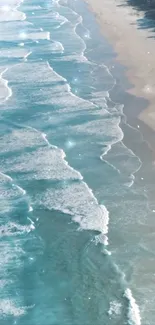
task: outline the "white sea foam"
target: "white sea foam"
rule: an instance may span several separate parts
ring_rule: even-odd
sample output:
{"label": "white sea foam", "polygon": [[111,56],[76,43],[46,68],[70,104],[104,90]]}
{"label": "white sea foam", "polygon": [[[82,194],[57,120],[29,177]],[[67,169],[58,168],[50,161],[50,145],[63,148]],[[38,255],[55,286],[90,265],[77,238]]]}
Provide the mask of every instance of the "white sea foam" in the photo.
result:
{"label": "white sea foam", "polygon": [[10,283],[11,285],[11,289],[14,284],[16,285],[16,283],[14,283],[14,279],[10,274],[10,270],[12,270],[11,275],[14,269],[15,273],[20,266],[21,262],[21,258],[24,254],[24,252],[21,247],[21,242],[20,242],[14,237],[13,241],[11,241],[1,240],[0,246],[1,252],[0,267],[1,279],[1,283],[3,283],[3,288],[1,288],[0,310],[0,318],[4,320],[6,316],[11,316],[18,317],[22,315],[26,312],[26,308],[22,306],[21,305],[22,302],[19,296],[15,299],[11,299],[12,294],[10,294],[9,289]]}
{"label": "white sea foam", "polygon": [[70,183],[64,182],[64,187],[62,182],[62,188],[54,190],[47,190],[43,196],[37,198],[37,204],[39,202],[48,208],[51,209],[59,210],[65,213],[72,215],[73,220],[79,224],[81,229],[97,230],[106,235],[108,231],[108,220],[109,222],[108,212],[105,206],[99,205],[97,200],[94,196],[92,192],[89,188],[86,183],[82,182]]}
{"label": "white sea foam", "polygon": [[[40,132],[36,132],[34,129],[30,128],[16,128],[18,129],[13,129],[8,133],[4,134],[4,136],[0,138],[0,149],[1,153],[11,152],[15,152],[23,149],[36,147],[45,145],[44,144],[44,138],[43,140]],[[21,140],[22,138],[22,142]]]}
{"label": "white sea foam", "polygon": [[24,60],[27,61],[28,55],[29,57],[32,53],[32,51],[30,51],[24,55]]}
{"label": "white sea foam", "polygon": [[50,33],[47,31],[43,31],[43,32],[36,30],[38,29],[32,28],[32,27],[31,23],[18,21],[14,26],[11,22],[6,22],[5,30],[2,23],[0,26],[0,40],[3,41],[16,41],[23,42],[27,40],[49,40],[50,38]]}
{"label": "white sea foam", "polygon": [[4,9],[5,10],[4,6],[5,8],[6,6],[6,12],[8,10],[7,7],[16,8],[14,7],[18,8],[21,4],[23,1],[24,0],[1,0],[1,6],[0,7],[3,7]]}
{"label": "white sea foam", "polygon": [[[43,139],[47,144],[50,148],[51,146],[51,145],[47,138],[47,134],[45,133],[41,133],[41,135]],[[36,129],[36,131],[37,131],[37,130]]]}
{"label": "white sea foam", "polygon": [[[69,55],[67,55],[60,57],[59,60],[57,58],[53,59],[53,61],[57,61],[70,62],[75,61],[73,62],[80,63],[85,63],[89,65],[92,65],[92,63],[87,60],[86,57],[75,53],[74,53]],[[63,45],[63,46],[65,50],[65,45]]]}
{"label": "white sea foam", "polygon": [[12,201],[14,200],[18,200],[19,198],[23,198],[21,197],[26,194],[26,191],[21,187],[16,184],[13,183],[13,179],[11,177],[4,173],[0,172],[0,205],[1,213],[5,213],[9,212],[12,208]]}
{"label": "white sea foam", "polygon": [[[71,179],[82,179],[81,174],[70,167],[65,159],[65,154],[63,150],[51,145],[48,140],[46,134],[43,133],[33,128],[28,128],[13,130],[13,131],[5,135],[1,139],[0,144],[0,148],[1,152],[21,150],[27,148],[35,148],[31,153],[21,153],[19,157],[18,156],[10,159],[1,160],[1,170],[15,171],[22,172],[29,172],[30,174],[25,176],[28,178],[30,177],[37,179],[62,179],[66,178]],[[25,190],[15,184],[14,187],[20,191],[23,195],[26,194]]]}
{"label": "white sea foam", "polygon": [[[70,38],[74,44],[74,49],[76,49],[74,52],[78,53],[77,60],[86,62],[90,62],[89,61],[85,55],[84,54],[84,53],[86,49],[86,44],[84,39],[90,39],[90,33],[88,29],[86,28],[85,27],[85,32],[83,36],[83,38],[78,35],[77,31],[76,31],[79,24],[83,25],[83,18],[76,12],[70,8],[65,6],[63,9],[65,9],[64,15],[63,18],[66,19],[67,17],[69,22],[71,19],[71,23],[73,27],[69,30],[68,34]],[[59,7],[61,7],[60,4]],[[66,45],[68,44],[69,45],[67,42]],[[65,47],[66,49],[66,46]]]}
{"label": "white sea foam", "polygon": [[9,265],[13,262],[19,263],[19,264],[21,263],[20,258],[20,257],[24,255],[25,253],[21,246],[21,241],[20,241],[15,238],[14,237],[13,241],[1,241],[0,244],[1,254],[0,265],[1,275],[3,275],[2,279],[3,278],[4,278],[6,272]]}
{"label": "white sea foam", "polygon": [[[119,106],[115,104],[113,108],[109,108],[107,105],[107,97],[109,100],[109,90],[105,90],[107,91],[94,91],[91,93],[91,97],[90,100],[95,104],[100,107],[105,107],[106,104],[107,108],[107,109],[109,113],[116,113],[118,112],[120,116],[120,109],[121,111],[124,106],[123,105],[119,105]],[[106,76],[105,77],[106,79]]]}
{"label": "white sea foam", "polygon": [[57,41],[51,41],[53,42],[48,42],[45,44],[44,45],[42,48],[41,46],[39,50],[40,54],[40,55],[44,55],[45,52],[47,55],[47,53],[51,54],[51,53],[55,54],[53,53],[58,53],[62,54],[64,52],[64,48],[61,42]]}
{"label": "white sea foam", "polygon": [[1,172],[0,173],[0,182],[1,184],[4,180],[4,182],[7,180],[11,182],[14,180],[8,175]]}
{"label": "white sea foam", "polygon": [[[64,160],[65,156],[64,152],[60,149],[53,147],[47,148],[49,147],[42,147],[37,149],[30,153],[22,153],[19,157],[5,160],[4,165],[0,168],[3,170],[9,170],[18,173],[22,173],[21,178],[25,179],[49,179],[53,180],[74,179],[83,179],[80,173],[76,171],[68,165],[66,161]],[[24,189],[23,189],[16,185],[16,187],[22,192],[23,196],[25,193]],[[24,173],[26,173],[24,177]]]}
{"label": "white sea foam", "polygon": [[21,40],[44,40],[44,39],[46,40],[50,40],[50,33],[48,32],[39,32],[41,31],[37,32],[38,31],[34,32],[33,31],[31,32],[26,32],[28,33],[20,32],[18,35],[18,39]]}
{"label": "white sea foam", "polygon": [[33,211],[33,207],[31,205],[29,208],[29,212],[32,212]]}
{"label": "white sea foam", "polygon": [[110,316],[114,316],[115,318],[115,315],[119,315],[121,314],[121,310],[122,306],[120,302],[116,301],[114,301],[110,302],[109,312],[108,310],[109,317]]}
{"label": "white sea foam", "polygon": [[[17,82],[24,82],[30,86],[33,82],[37,82],[38,86],[36,90],[31,95],[33,101],[33,96],[36,103],[39,102],[40,103],[46,104],[46,103],[57,106],[57,113],[59,109],[62,112],[67,112],[65,113],[73,112],[77,114],[80,109],[83,114],[84,110],[88,110],[94,112],[95,105],[90,102],[90,101],[80,98],[71,92],[71,88],[67,83],[66,79],[56,73],[51,67],[48,62],[44,63],[45,62],[40,62],[38,70],[38,63],[26,62],[18,65],[10,70],[7,75],[10,81]],[[64,81],[64,83],[59,83],[60,81]],[[16,101],[16,110],[18,107]],[[35,74],[31,73],[35,70]],[[45,87],[46,84],[49,87]],[[19,108],[22,106],[20,104]],[[41,86],[44,85],[44,87]]]}
{"label": "white sea foam", "polygon": [[[9,187],[8,184],[3,182],[3,183],[0,181],[1,188],[0,189],[1,198],[0,202],[1,200],[1,205],[8,201],[12,199],[16,199],[20,197],[21,197],[21,193],[23,196],[25,193],[25,191],[20,187],[12,183],[11,183]],[[2,209],[2,206],[1,207]]]}
{"label": "white sea foam", "polygon": [[7,80],[3,78],[3,75],[6,73],[8,69],[6,67],[0,74],[0,103],[2,103],[8,100],[12,95],[12,91],[10,87],[8,86],[8,82]]}
{"label": "white sea foam", "polygon": [[141,325],[141,319],[139,307],[136,302],[133,296],[132,297],[132,293],[130,289],[128,288],[127,288],[124,295],[128,301],[128,324],[131,325]]}
{"label": "white sea foam", "polygon": [[112,252],[106,249],[103,250],[105,251],[103,251],[105,255],[107,255],[111,256],[112,253],[110,253]]}
{"label": "white sea foam", "polygon": [[50,65],[48,61],[46,63],[49,70],[53,72],[52,73],[51,77],[54,77],[54,81],[57,81],[55,80],[60,81],[61,80],[67,82],[67,79],[60,75],[55,71],[54,70]]}
{"label": "white sea foam", "polygon": [[7,49],[1,49],[0,52],[0,58],[19,58],[19,59],[24,57],[30,52],[26,49],[20,48],[11,48],[11,50]]}
{"label": "white sea foam", "polygon": [[60,24],[56,26],[55,29],[59,29],[61,27],[66,23],[68,22],[68,19],[63,16],[62,16],[58,14],[58,16],[56,18],[56,22]]}
{"label": "white sea foam", "polygon": [[24,2],[24,11],[28,11],[31,12],[35,11],[36,14],[37,12],[38,11],[39,11],[43,9],[40,5],[37,5],[33,3],[32,2],[28,4],[27,2],[23,0],[22,2]]}
{"label": "white sea foam", "polygon": [[[13,80],[16,82],[22,81],[22,80],[27,84],[31,84],[37,81],[38,87],[44,86],[46,89],[45,85],[48,85],[47,90],[47,95],[49,90],[51,91],[51,89],[54,85],[53,86],[52,82],[55,82],[64,81],[64,84],[67,80],[66,79],[56,73],[50,66],[48,62],[40,62],[39,65],[39,70],[38,67],[38,62],[31,62],[27,61],[29,62],[23,62],[13,67],[9,70],[10,74],[8,74],[9,76],[9,80]],[[49,83],[51,83],[51,88],[50,89]],[[35,74],[31,72],[35,71]],[[51,98],[53,94],[52,92],[51,96]],[[37,92],[37,88],[36,91],[34,92]],[[40,90],[39,88],[38,91]]]}
{"label": "white sea foam", "polygon": [[77,130],[75,131],[82,134],[97,135],[104,136],[104,144],[111,145],[111,144],[122,140],[124,135],[120,127],[119,128],[120,118],[118,117],[114,117],[110,118],[110,115],[109,117],[105,117],[99,120],[88,122],[71,127],[71,128]]}
{"label": "white sea foam", "polygon": [[27,194],[26,193],[26,191],[21,187],[16,184],[12,184],[12,186],[18,189],[22,194],[23,195]]}
{"label": "white sea foam", "polygon": [[25,20],[26,18],[26,17],[25,13],[23,13],[17,10],[17,9],[19,5],[19,1],[10,1],[6,0],[5,3],[4,5],[3,2],[4,4],[3,0],[1,4],[0,5],[0,20],[1,22],[5,21],[14,21]]}
{"label": "white sea foam", "polygon": [[5,223],[5,225],[1,225],[0,228],[0,237],[9,236],[13,236],[22,235],[24,233],[28,233],[33,230],[35,229],[35,227],[33,223],[32,225],[32,221],[30,225],[22,225],[12,222],[8,222],[10,223]]}
{"label": "white sea foam", "polygon": [[[58,38],[60,42],[61,41],[65,49],[66,50],[71,53],[75,53],[81,55],[79,56],[83,56],[84,50],[85,52],[86,46],[84,41],[76,32],[76,28],[80,22],[76,18],[76,23],[71,24],[67,19],[66,21],[66,17],[62,16],[62,21],[55,21],[56,26],[54,31],[57,36],[57,40]],[[66,39],[65,35],[69,36]],[[85,60],[87,61],[87,59],[85,56]],[[65,23],[65,27],[62,25],[64,25]],[[64,27],[62,28],[61,28],[62,26]]]}
{"label": "white sea foam", "polygon": [[7,315],[11,315],[15,317],[18,317],[24,314],[25,314],[26,310],[26,308],[22,307],[18,307],[14,301],[10,299],[1,299],[0,302],[0,314],[4,316],[3,317]]}
{"label": "white sea foam", "polygon": [[[122,172],[112,164],[107,161],[108,160],[103,159],[104,155],[106,155],[108,151],[108,148],[106,151],[105,149],[105,154],[102,154],[100,157],[100,159],[104,162],[109,166],[120,174]],[[110,151],[111,147],[111,146],[108,146],[108,147]]]}
{"label": "white sea foam", "polygon": [[50,45],[50,50],[54,53],[63,53],[64,52],[64,48],[62,44],[63,43],[61,43],[57,41],[58,42],[54,42],[54,43]]}

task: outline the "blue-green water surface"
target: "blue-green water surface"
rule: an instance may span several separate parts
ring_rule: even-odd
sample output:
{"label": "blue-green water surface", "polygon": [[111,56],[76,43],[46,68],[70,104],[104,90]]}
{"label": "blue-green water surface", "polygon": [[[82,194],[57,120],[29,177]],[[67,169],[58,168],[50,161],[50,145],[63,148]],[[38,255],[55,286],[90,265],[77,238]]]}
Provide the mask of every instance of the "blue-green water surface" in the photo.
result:
{"label": "blue-green water surface", "polygon": [[[110,91],[116,84],[111,68],[107,63],[115,59],[112,49],[100,34],[94,18],[85,5],[78,0],[73,11],[69,3],[61,4],[57,1],[26,0],[21,4],[7,0],[1,8],[2,18],[0,25],[0,69],[1,75],[0,98],[0,215],[1,254],[0,263],[0,314],[1,324],[10,325],[141,325],[140,309],[145,313],[145,298],[141,294],[143,286],[140,280],[136,279],[138,270],[136,265],[141,265],[141,259],[148,256],[147,248],[142,247],[141,241],[148,211],[147,197],[143,186],[139,186],[135,179],[136,172],[141,168],[142,162],[123,142],[124,135],[119,123],[125,121],[123,113],[123,103],[114,103],[110,98]],[[132,134],[142,141],[137,131],[133,129]]]}

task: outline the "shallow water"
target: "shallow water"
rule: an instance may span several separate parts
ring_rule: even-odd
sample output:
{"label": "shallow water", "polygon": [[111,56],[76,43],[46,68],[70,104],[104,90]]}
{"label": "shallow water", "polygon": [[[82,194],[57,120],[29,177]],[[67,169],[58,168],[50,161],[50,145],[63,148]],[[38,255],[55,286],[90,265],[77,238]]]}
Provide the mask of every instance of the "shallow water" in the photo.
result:
{"label": "shallow water", "polygon": [[2,324],[42,325],[71,324],[77,325],[112,324],[150,325],[153,319],[146,302],[150,294],[152,299],[149,309],[153,305],[153,289],[148,292],[147,285],[143,296],[144,289],[143,282],[137,278],[143,264],[142,259],[152,267],[153,255],[152,248],[149,244],[151,240],[146,228],[148,214],[153,219],[153,207],[148,204],[147,184],[143,185],[142,180],[136,173],[140,170],[144,173],[148,172],[150,163],[143,165],[139,157],[123,143],[123,134],[121,123],[137,140],[137,145],[143,141],[139,132],[127,125],[123,110],[123,103],[114,103],[110,97],[110,92],[115,86],[116,82],[109,62],[115,59],[110,45],[101,36],[93,16],[82,2],[72,3],[60,5],[58,1],[25,0],[18,8],[18,1],[6,0],[0,11],[0,43],[1,47],[0,58],[0,107],[0,185],[1,223],[0,227],[1,241],[1,271],[0,316]]}

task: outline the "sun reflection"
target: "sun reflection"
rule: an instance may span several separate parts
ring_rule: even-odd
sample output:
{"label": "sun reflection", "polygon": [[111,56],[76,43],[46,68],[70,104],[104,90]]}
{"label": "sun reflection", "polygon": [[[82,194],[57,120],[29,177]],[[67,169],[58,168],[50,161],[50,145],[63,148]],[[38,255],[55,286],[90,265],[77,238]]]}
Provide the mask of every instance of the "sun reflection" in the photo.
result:
{"label": "sun reflection", "polygon": [[90,39],[90,35],[89,32],[87,32],[84,34],[84,38],[89,39]]}
{"label": "sun reflection", "polygon": [[73,83],[77,83],[78,82],[78,78],[76,77],[74,78],[73,79]]}
{"label": "sun reflection", "polygon": [[73,149],[71,148],[75,147],[76,143],[74,141],[70,140],[69,139],[66,143],[66,148],[69,149]]}
{"label": "sun reflection", "polygon": [[152,93],[153,91],[152,86],[148,84],[146,85],[145,85],[143,89],[145,93]]}
{"label": "sun reflection", "polygon": [[19,46],[23,47],[24,45],[24,43],[22,42],[18,44],[20,45]]}
{"label": "sun reflection", "polygon": [[22,31],[24,32],[20,32],[19,34],[19,38],[24,40],[25,38],[26,40],[27,36],[26,32]]}

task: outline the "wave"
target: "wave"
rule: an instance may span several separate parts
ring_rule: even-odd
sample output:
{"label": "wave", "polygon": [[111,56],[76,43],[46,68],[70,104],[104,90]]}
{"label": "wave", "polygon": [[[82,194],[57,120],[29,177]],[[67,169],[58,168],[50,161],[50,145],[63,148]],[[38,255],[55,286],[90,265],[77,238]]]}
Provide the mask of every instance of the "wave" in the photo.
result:
{"label": "wave", "polygon": [[18,7],[19,7],[22,1],[11,0],[13,1],[8,0],[4,1],[3,0],[1,1],[0,12],[0,22],[14,21],[18,21],[19,20],[23,21],[27,18],[26,17],[25,13],[18,11]]}
{"label": "wave", "polygon": [[17,303],[12,300],[14,299],[1,299],[0,302],[0,314],[4,316],[3,317],[7,315],[10,315],[15,317],[19,317],[25,314],[27,308],[23,307],[19,307],[15,304]]}
{"label": "wave", "polygon": [[128,301],[129,306],[128,307],[128,315],[129,325],[141,325],[141,319],[139,307],[136,302],[132,295],[131,289],[127,288],[124,295],[125,297]]}
{"label": "wave", "polygon": [[3,78],[3,75],[7,72],[8,68],[5,68],[0,74],[0,81],[1,85],[0,86],[0,102],[3,103],[9,99],[12,95],[12,91],[10,87],[8,85],[8,81]]}
{"label": "wave", "polygon": [[[1,243],[1,259],[0,263],[1,281],[2,286],[1,287],[0,311],[0,318],[2,322],[9,316],[20,317],[26,313],[28,309],[33,307],[22,306],[22,297],[15,294],[13,297],[14,287],[16,288],[15,293],[19,285],[16,281],[16,277],[13,276],[13,273],[18,274],[19,269],[22,264],[23,257],[25,257],[25,253],[22,247],[22,241],[17,239],[17,233],[13,237],[13,233],[18,227],[18,236],[26,231],[22,227],[19,231],[19,225],[15,225],[10,228],[6,229],[6,224],[5,226],[4,232],[1,233],[1,237],[4,236],[9,236],[9,240],[6,241],[6,238],[2,238]],[[11,287],[11,292],[9,291]]]}
{"label": "wave", "polygon": [[[48,190],[40,197],[39,194],[36,198],[35,205],[42,205],[49,209],[57,210],[67,214],[71,215],[73,220],[79,224],[81,229],[94,230],[98,231],[105,235],[108,233],[108,229],[109,215],[107,210],[105,206],[99,204],[92,191],[85,182],[67,182],[60,184],[60,188],[54,191]],[[107,246],[107,238],[106,235],[104,241]]]}
{"label": "wave", "polygon": [[116,301],[112,301],[111,303],[110,301],[110,307],[108,311],[109,316],[114,316],[114,318],[116,314],[117,315],[121,314],[121,312],[122,306],[120,302]]}
{"label": "wave", "polygon": [[[11,136],[12,143],[10,143],[10,148],[8,145],[8,151],[10,152],[14,142],[16,143],[14,150],[25,148],[34,148],[34,152],[20,154],[20,157],[11,158],[11,162],[9,159],[4,160],[2,168],[6,171],[8,170],[11,172],[17,172],[19,173],[23,171],[27,173],[28,171],[31,175],[26,174],[26,179],[42,179],[56,179],[60,180],[65,178],[68,179],[82,179],[82,175],[77,171],[72,168],[65,159],[66,157],[65,152],[57,147],[58,146],[51,145],[47,138],[46,134],[32,127],[26,127],[17,131],[13,131],[13,137],[11,133]],[[21,194],[26,194],[25,190],[17,185],[14,185],[23,193]],[[2,140],[2,144],[4,143],[6,146],[7,140],[6,142],[5,136]],[[22,137],[26,136],[24,143],[21,143],[21,138]],[[48,148],[44,146],[44,142],[47,144]],[[25,178],[21,174],[20,179]],[[41,137],[44,140],[41,144]],[[10,134],[9,136],[9,142],[10,140]],[[1,149],[1,142],[0,147]]]}
{"label": "wave", "polygon": [[26,62],[29,55],[30,56],[32,53],[32,51],[29,51],[28,53],[23,56],[25,57],[23,57]]}
{"label": "wave", "polygon": [[60,54],[64,53],[64,48],[61,42],[57,41],[53,42],[53,43],[50,47],[51,52],[54,53],[62,53]]}
{"label": "wave", "polygon": [[26,50],[28,49],[20,48],[11,48],[11,50],[7,49],[1,49],[0,54],[0,58],[7,58],[8,61],[10,58],[17,59],[21,59],[29,55],[30,51]]}
{"label": "wave", "polygon": [[35,229],[34,222],[33,224],[31,220],[31,224],[27,226],[24,226],[16,223],[10,222],[0,226],[0,236],[1,238],[5,236],[15,236],[23,234],[28,233],[33,230]]}
{"label": "wave", "polygon": [[[5,174],[1,172],[0,171],[0,176],[1,176],[3,180],[3,177],[5,181],[5,179],[12,182],[13,180],[10,176]],[[0,180],[1,182],[1,179]]]}
{"label": "wave", "polygon": [[[110,164],[114,169],[118,171],[119,174],[126,175],[128,179],[126,183],[124,184],[128,187],[131,187],[134,183],[135,179],[135,175],[140,169],[142,165],[140,158],[136,155],[134,153],[131,149],[127,148],[122,141],[117,141],[119,142],[115,142],[115,146],[114,147],[108,146],[108,148],[105,148],[103,154],[101,154],[100,159],[106,163],[106,164]],[[105,157],[108,154],[107,160]]]}
{"label": "wave", "polygon": [[[68,95],[73,98],[75,102],[71,101],[71,98],[69,98],[71,102],[71,104],[68,108],[68,112],[72,110],[73,109],[74,111],[76,106],[77,107],[82,111],[84,111],[84,107],[86,110],[86,108],[90,110],[92,109],[92,113],[94,113],[94,108],[98,108],[98,106],[94,103],[92,102],[88,99],[83,99],[82,97],[78,96],[78,94],[73,92],[72,89],[71,85],[68,83],[67,79],[57,73],[52,67],[48,61],[47,60],[47,65],[51,72],[52,72],[53,80],[51,81],[57,81],[61,80],[65,82],[64,85],[64,94],[66,93],[66,89],[67,91]],[[106,100],[105,97],[102,103],[102,107],[104,101],[104,112],[102,109],[102,116],[104,113],[108,113],[107,108]],[[65,106],[64,110],[67,112],[67,108]],[[61,88],[63,88],[62,85]],[[62,108],[61,111],[63,111]],[[65,57],[66,59],[66,56]],[[60,60],[61,62],[61,59]],[[53,90],[54,92],[54,89]],[[96,115],[96,112],[95,113]]]}
{"label": "wave", "polygon": [[18,188],[16,189],[20,189],[19,190],[22,194],[23,195],[27,194],[26,193],[26,191],[21,187],[15,184],[12,184],[12,186]]}
{"label": "wave", "polygon": [[[14,182],[13,178],[12,178],[8,175],[2,172],[0,172],[0,184],[4,185],[6,183],[7,185],[6,181],[9,181],[11,184],[11,186],[13,190],[16,189],[17,189],[17,196],[19,192],[20,193],[25,196],[26,192],[23,188],[16,184],[14,184]],[[4,194],[3,192],[3,198],[6,193],[6,196],[8,192],[8,195],[10,190],[10,195],[11,197],[11,193],[10,188],[7,192],[7,189]]]}

